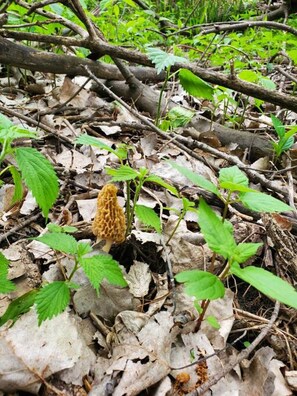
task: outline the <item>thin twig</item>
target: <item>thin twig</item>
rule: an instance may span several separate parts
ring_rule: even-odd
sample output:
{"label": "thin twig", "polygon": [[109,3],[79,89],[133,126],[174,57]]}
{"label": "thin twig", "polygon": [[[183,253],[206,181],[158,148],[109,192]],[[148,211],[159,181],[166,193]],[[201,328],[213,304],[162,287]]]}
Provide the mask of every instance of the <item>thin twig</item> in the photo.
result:
{"label": "thin twig", "polygon": [[250,354],[259,344],[267,335],[271,329],[278,316],[279,311],[280,307],[280,303],[276,301],[275,305],[274,310],[267,326],[263,328],[259,335],[255,339],[249,346],[237,355],[237,357],[223,368],[222,371],[216,374],[209,380],[203,384],[197,390],[197,396],[200,396],[204,394],[214,385],[222,378],[228,374],[235,366],[239,364],[242,360],[247,359]]}

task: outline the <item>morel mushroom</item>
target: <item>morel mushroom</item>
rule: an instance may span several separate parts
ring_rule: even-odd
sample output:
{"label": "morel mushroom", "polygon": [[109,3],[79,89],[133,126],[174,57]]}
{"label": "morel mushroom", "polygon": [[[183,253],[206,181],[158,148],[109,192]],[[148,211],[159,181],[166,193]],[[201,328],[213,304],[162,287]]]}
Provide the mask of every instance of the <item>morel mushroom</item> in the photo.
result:
{"label": "morel mushroom", "polygon": [[98,194],[97,205],[97,211],[92,226],[93,233],[97,238],[97,243],[104,239],[106,242],[102,250],[108,253],[113,243],[120,243],[125,240],[126,226],[125,216],[122,207],[118,204],[117,195],[117,187],[112,184],[106,184]]}

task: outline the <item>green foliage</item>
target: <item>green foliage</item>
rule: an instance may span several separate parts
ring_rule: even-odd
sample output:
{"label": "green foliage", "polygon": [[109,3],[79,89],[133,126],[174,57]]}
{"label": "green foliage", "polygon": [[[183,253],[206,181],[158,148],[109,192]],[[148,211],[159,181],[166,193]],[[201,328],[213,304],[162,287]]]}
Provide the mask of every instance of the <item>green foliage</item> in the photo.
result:
{"label": "green foliage", "polygon": [[229,228],[224,221],[224,224],[208,205],[207,205],[203,198],[200,198],[199,208],[198,213],[198,221],[203,235],[210,249],[228,259],[231,258],[236,247],[236,243],[234,239],[233,235]]}
{"label": "green foliage", "polygon": [[246,192],[239,194],[239,198],[243,205],[248,208],[255,211],[262,212],[284,212],[294,210],[290,206],[275,198],[271,196],[264,193],[256,192]]}
{"label": "green foliage", "polygon": [[106,169],[106,173],[112,176],[112,177],[111,181],[115,182],[124,181],[128,181],[133,180],[139,177],[139,173],[132,168],[128,165],[123,165],[116,169],[111,169],[113,168]]}
{"label": "green foliage", "polygon": [[270,272],[261,268],[250,266],[244,268],[240,268],[239,264],[234,263],[231,267],[230,272],[253,286],[264,294],[271,298],[279,301],[282,303],[297,309],[297,293],[294,287],[287,282],[276,276]]}
{"label": "green foliage", "polygon": [[56,200],[59,192],[58,179],[54,170],[50,162],[40,153],[36,149],[28,147],[11,147],[14,140],[21,138],[37,138],[36,133],[25,129],[12,123],[8,118],[0,113],[0,142],[2,146],[2,150],[0,156],[0,164],[4,159],[9,154],[14,156],[18,165],[18,169],[12,165],[5,168],[1,174],[8,170],[12,175],[15,185],[15,189],[12,203],[19,201],[22,197],[23,190],[21,180],[23,180],[31,191],[41,209],[44,216],[47,217],[50,209]]}
{"label": "green foliage", "polygon": [[92,137],[86,134],[84,134],[79,136],[76,140],[76,144],[90,145],[98,148],[103,149],[115,155],[121,160],[125,160],[127,157],[128,152],[128,148],[125,144],[119,145],[119,147],[115,150],[113,149],[109,146],[98,139],[94,137]]}
{"label": "green foliage", "polygon": [[271,118],[276,134],[277,132],[278,140],[277,142],[272,142],[272,143],[276,157],[276,159],[280,157],[282,153],[288,150],[293,146],[294,142],[294,136],[297,132],[297,127],[295,126],[291,128],[288,132],[285,132],[285,127],[279,119],[273,115],[271,115]]}
{"label": "green foliage", "polygon": [[135,207],[135,213],[139,220],[145,225],[154,228],[158,233],[162,233],[161,222],[159,216],[156,214],[154,210],[150,208],[143,205],[138,205],[138,203]]}
{"label": "green foliage", "polygon": [[219,330],[221,326],[220,325],[215,317],[211,315],[210,315],[206,317],[207,322],[211,325],[214,329]]}
{"label": "green foliage", "polygon": [[190,180],[194,184],[206,190],[207,191],[211,192],[218,196],[220,195],[218,188],[211,182],[203,177],[184,167],[172,161],[168,161],[168,162],[172,167],[176,169],[182,174]]}
{"label": "green foliage", "polygon": [[76,240],[73,236],[63,233],[50,232],[43,235],[34,239],[45,244],[54,250],[60,251],[66,254],[70,254],[75,255],[77,254],[78,244]]}
{"label": "green foliage", "polygon": [[[220,280],[226,278],[229,274],[233,274],[247,282],[268,296],[292,307],[297,308],[297,292],[291,285],[267,271],[256,267],[250,266],[242,269],[239,264],[247,261],[250,257],[254,256],[262,243],[241,243],[237,244],[234,238],[232,228],[224,219],[220,219],[201,197],[198,212],[198,221],[200,228],[205,240],[212,251],[222,256],[227,260],[227,265],[218,279],[215,275],[206,272],[193,270],[182,272],[176,276],[176,280],[185,284],[185,289],[186,293],[199,299],[209,300],[219,298],[219,291],[222,285]],[[251,190],[246,192],[249,181],[245,174],[235,166],[220,170],[219,181],[219,187],[226,189],[230,188],[226,199],[219,193],[215,194],[224,201],[225,209],[231,202],[231,194],[239,191],[238,198],[245,206],[257,211],[267,212],[284,211],[293,210],[289,206],[278,200],[268,195]],[[181,166],[171,163],[171,165],[200,187],[204,184],[201,181],[201,175],[197,180],[194,173]],[[208,274],[203,278],[201,274]],[[208,180],[205,186],[209,187]],[[201,314],[204,315],[205,311]]]}
{"label": "green foliage", "polygon": [[[120,268],[117,262],[109,255],[95,255],[91,257],[86,257],[86,255],[92,253],[92,249],[89,243],[77,242],[73,236],[67,234],[67,231],[74,232],[76,227],[63,226],[61,227],[50,223],[48,227],[49,233],[34,239],[49,246],[50,248],[68,255],[74,262],[74,266],[69,276],[64,271],[65,281],[56,281],[48,284],[35,291],[31,294],[25,295],[11,303],[6,312],[0,320],[3,325],[9,319],[16,319],[21,314],[25,312],[36,302],[39,326],[45,320],[57,315],[64,311],[69,303],[72,289],[77,289],[79,286],[70,281],[78,269],[82,268],[89,280],[92,286],[99,292],[100,284],[105,278],[111,283],[123,287],[127,285]],[[8,284],[6,279],[7,273],[8,263],[4,256],[0,255],[0,288],[3,284],[4,292],[13,290],[14,284]]]}
{"label": "green foliage", "polygon": [[225,292],[225,288],[223,284],[220,279],[216,276],[208,272],[196,270],[189,271],[184,271],[176,275],[175,278],[179,283],[185,283],[185,291],[188,295],[196,297],[196,299],[201,300],[207,299],[212,300],[220,298],[224,296]]}
{"label": "green foliage", "polygon": [[213,99],[214,89],[213,87],[187,69],[180,69],[179,73],[179,77],[181,84],[186,91],[188,93],[193,96],[200,98],[211,100]]}
{"label": "green foliage", "polygon": [[15,286],[8,278],[8,273],[9,263],[5,256],[0,251],[0,294],[9,292],[15,290]]}
{"label": "green foliage", "polygon": [[38,319],[39,326],[44,320],[49,319],[63,312],[68,305],[70,301],[70,291],[69,286],[67,282],[61,281],[55,281],[41,288],[38,292],[36,296],[35,301],[37,309]]}
{"label": "green foliage", "polygon": [[184,63],[189,61],[186,58],[167,53],[161,49],[148,47],[146,51],[149,59],[154,63],[158,73],[175,64],[176,63],[180,62]]}
{"label": "green foliage", "polygon": [[188,124],[194,116],[195,112],[191,110],[176,106],[169,110],[165,118],[162,119],[162,121],[159,126],[162,130],[166,131],[181,127],[182,127]]}
{"label": "green foliage", "polygon": [[105,278],[111,284],[123,287],[127,286],[127,284],[123,277],[121,270],[117,262],[109,255],[101,255],[96,255],[91,257],[81,258],[79,262],[90,282],[97,292],[98,294],[99,292],[100,285]]}
{"label": "green foliage", "polygon": [[0,316],[0,327],[10,320],[14,323],[21,315],[29,311],[30,308],[34,305],[36,296],[38,291],[36,290],[32,290],[12,301],[5,312],[1,318]]}

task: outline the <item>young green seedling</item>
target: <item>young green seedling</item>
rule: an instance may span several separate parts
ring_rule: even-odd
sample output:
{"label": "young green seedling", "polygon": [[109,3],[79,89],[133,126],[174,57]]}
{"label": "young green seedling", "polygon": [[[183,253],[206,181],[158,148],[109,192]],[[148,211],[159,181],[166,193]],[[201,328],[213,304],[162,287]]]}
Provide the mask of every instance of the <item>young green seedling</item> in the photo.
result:
{"label": "young green seedling", "polygon": [[213,193],[224,202],[223,218],[219,218],[201,197],[198,212],[198,223],[205,240],[210,248],[214,253],[222,256],[226,261],[226,265],[219,276],[209,272],[197,270],[185,271],[175,275],[177,281],[185,284],[185,292],[199,300],[203,300],[201,313],[197,323],[197,329],[199,328],[207,309],[209,301],[223,297],[225,292],[223,281],[229,276],[233,274],[250,284],[269,297],[297,309],[297,292],[290,284],[266,270],[253,266],[242,268],[240,264],[245,262],[256,253],[261,243],[241,243],[237,244],[234,238],[232,225],[225,220],[228,207],[232,203],[240,201],[244,206],[255,211],[264,212],[273,212],[292,211],[291,207],[275,198],[263,193],[258,192],[248,187],[249,181],[245,174],[236,166],[222,169],[219,176],[219,188],[203,177],[175,163],[169,162],[172,166],[189,179],[196,185]]}

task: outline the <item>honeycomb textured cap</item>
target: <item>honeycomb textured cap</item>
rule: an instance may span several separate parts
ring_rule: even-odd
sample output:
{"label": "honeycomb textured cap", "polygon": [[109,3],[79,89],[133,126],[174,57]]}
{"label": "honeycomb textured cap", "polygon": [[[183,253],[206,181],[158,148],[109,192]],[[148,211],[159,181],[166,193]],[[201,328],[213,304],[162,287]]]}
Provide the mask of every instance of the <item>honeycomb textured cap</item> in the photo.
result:
{"label": "honeycomb textured cap", "polygon": [[97,210],[92,226],[92,230],[94,234],[97,238],[97,241],[100,240],[112,241],[114,243],[120,243],[125,240],[126,228],[125,214],[122,208],[118,203],[117,196],[117,187],[112,184],[106,184],[98,194],[97,203]]}

